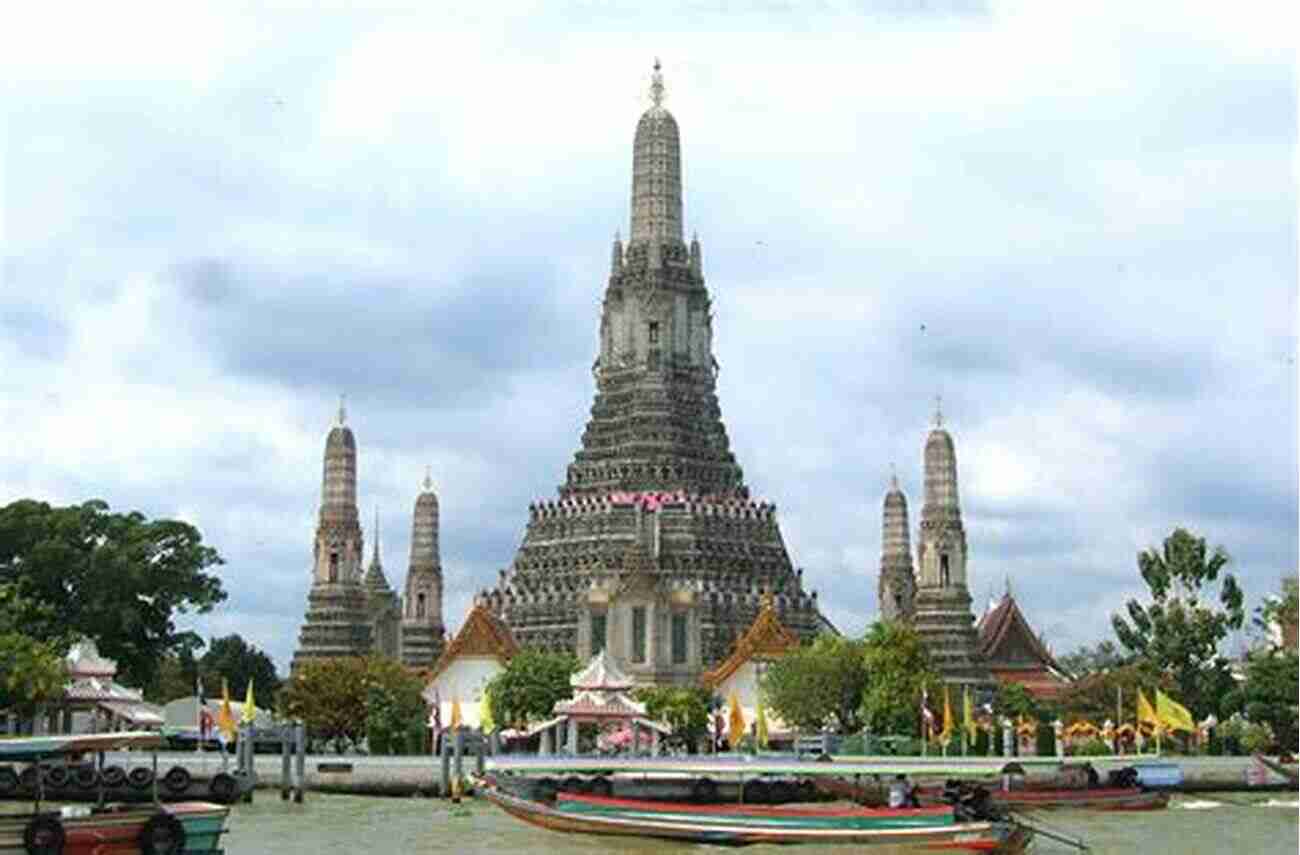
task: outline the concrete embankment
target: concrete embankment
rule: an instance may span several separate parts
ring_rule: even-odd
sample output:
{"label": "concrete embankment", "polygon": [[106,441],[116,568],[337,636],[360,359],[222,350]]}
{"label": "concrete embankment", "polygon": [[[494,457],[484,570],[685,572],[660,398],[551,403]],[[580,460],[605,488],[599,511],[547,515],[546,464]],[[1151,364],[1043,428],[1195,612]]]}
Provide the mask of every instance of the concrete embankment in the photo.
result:
{"label": "concrete embankment", "polygon": [[[309,791],[385,796],[438,795],[442,769],[438,758],[421,756],[390,757],[307,755],[305,765],[305,788]],[[1275,773],[1261,774],[1262,770],[1248,757],[1151,757],[1143,760],[1176,764],[1182,769],[1183,785],[1174,789],[1190,792],[1205,791],[1260,791],[1296,789]],[[159,754],[158,765],[160,773],[176,765],[184,766],[197,780],[205,780],[221,770],[221,759],[217,754],[168,752]],[[281,784],[282,759],[279,755],[261,754],[255,757],[259,789],[278,789]],[[1068,758],[1072,763],[1088,759],[1104,778],[1110,770],[1132,763],[1132,757],[1118,763],[1104,758]],[[126,765],[142,765],[144,754],[118,754],[110,761]],[[475,769],[475,757],[465,756],[464,769],[468,775]]]}

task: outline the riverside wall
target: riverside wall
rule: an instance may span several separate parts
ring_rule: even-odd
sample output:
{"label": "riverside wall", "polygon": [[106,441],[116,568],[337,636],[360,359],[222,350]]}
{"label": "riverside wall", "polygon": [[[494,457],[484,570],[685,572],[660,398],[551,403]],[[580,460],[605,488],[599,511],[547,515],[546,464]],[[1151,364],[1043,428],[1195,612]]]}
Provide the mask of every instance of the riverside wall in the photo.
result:
{"label": "riverside wall", "polygon": [[[438,757],[430,756],[378,757],[354,755],[307,755],[304,786],[307,791],[365,795],[400,796],[435,796],[440,794],[441,765]],[[1183,770],[1183,785],[1175,789],[1188,792],[1211,791],[1264,791],[1290,789],[1283,778],[1269,771],[1265,777],[1250,757],[1164,757],[1144,756],[1139,762],[1162,762],[1176,764]],[[184,766],[196,779],[205,780],[221,770],[220,756],[213,753],[159,752],[158,765],[160,775],[175,765]],[[277,754],[259,754],[254,757],[259,790],[275,790],[281,787],[282,758]],[[1102,758],[1064,758],[1071,763],[1090,761],[1104,778],[1108,771],[1136,762],[1132,757],[1114,759]],[[145,753],[114,753],[108,760],[125,766],[146,765],[149,755]],[[473,774],[476,759],[467,753],[463,759],[464,774]],[[881,760],[896,761],[896,756]],[[233,757],[228,765],[233,769]]]}

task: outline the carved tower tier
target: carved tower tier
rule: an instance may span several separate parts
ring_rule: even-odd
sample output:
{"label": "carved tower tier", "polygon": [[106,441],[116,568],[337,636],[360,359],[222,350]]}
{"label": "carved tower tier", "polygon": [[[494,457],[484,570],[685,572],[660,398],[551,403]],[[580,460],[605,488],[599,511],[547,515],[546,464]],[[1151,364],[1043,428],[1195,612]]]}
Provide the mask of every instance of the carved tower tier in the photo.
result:
{"label": "carved tower tier", "polygon": [[805,591],[787,553],[772,504],[752,500],[723,425],[717,396],[711,301],[704,283],[699,239],[683,240],[680,140],[677,122],[663,105],[663,83],[656,60],[649,108],[640,118],[634,135],[630,238],[626,247],[616,236],[601,311],[592,413],[557,500],[535,503],[514,562],[484,599],[521,645],[571,651],[584,661],[604,648],[638,682],[692,683],[706,667],[722,660],[759,613],[763,591],[772,591],[782,623],[806,639],[828,626],[817,609],[816,594]]}
{"label": "carved tower tier", "polygon": [[924,453],[924,480],[925,500],[922,511],[917,548],[917,588],[915,598],[914,626],[926,644],[935,667],[947,683],[982,685],[992,685],[993,678],[978,654],[978,641],[967,581],[967,543],[960,511],[955,450],[952,438],[942,425],[942,414],[936,411],[934,428],[928,436]]}
{"label": "carved tower tier", "polygon": [[916,587],[909,541],[907,503],[896,476],[891,478],[891,484],[883,502],[882,548],[881,561],[878,583],[878,601],[880,614],[883,619],[910,622],[913,616],[915,605],[914,599]]}
{"label": "carved tower tier", "polygon": [[340,404],[337,423],[328,434],[324,456],[322,498],[315,540],[312,585],[308,595],[308,607],[291,668],[296,668],[302,661],[313,658],[364,655],[371,650],[371,626],[362,579],[363,539],[357,506],[357,447],[353,433],[346,423],[346,409]]}
{"label": "carved tower tier", "polygon": [[416,500],[413,516],[410,561],[406,582],[401,630],[401,657],[403,664],[413,667],[432,667],[442,651],[444,643],[443,602],[443,585],[439,541],[439,507],[430,476],[426,474],[422,491]]}

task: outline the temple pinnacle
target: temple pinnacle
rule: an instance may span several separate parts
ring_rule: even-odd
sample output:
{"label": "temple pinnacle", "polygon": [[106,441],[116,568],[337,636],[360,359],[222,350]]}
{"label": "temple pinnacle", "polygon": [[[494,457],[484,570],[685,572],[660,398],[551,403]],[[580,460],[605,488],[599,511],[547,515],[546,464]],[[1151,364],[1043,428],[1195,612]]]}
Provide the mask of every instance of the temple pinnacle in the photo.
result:
{"label": "temple pinnacle", "polygon": [[661,65],[657,56],[654,62],[651,89],[651,96],[654,107],[661,106],[664,94],[664,87],[662,75],[660,72]]}
{"label": "temple pinnacle", "polygon": [[433,483],[431,477],[431,465],[426,465],[426,471],[422,486],[426,492],[432,490]]}
{"label": "temple pinnacle", "polygon": [[380,534],[379,511],[378,505],[376,505],[375,512],[375,527],[374,553],[373,560],[375,564],[379,563],[380,545]]}
{"label": "temple pinnacle", "polygon": [[891,461],[890,468],[891,471],[890,482],[891,489],[896,490],[900,489],[897,477],[895,464]]}
{"label": "temple pinnacle", "polygon": [[338,412],[337,417],[339,426],[344,426],[346,423],[346,394],[340,394]]}
{"label": "temple pinnacle", "polygon": [[941,395],[936,395],[936,408],[934,416],[934,427],[939,428],[943,427],[942,397]]}

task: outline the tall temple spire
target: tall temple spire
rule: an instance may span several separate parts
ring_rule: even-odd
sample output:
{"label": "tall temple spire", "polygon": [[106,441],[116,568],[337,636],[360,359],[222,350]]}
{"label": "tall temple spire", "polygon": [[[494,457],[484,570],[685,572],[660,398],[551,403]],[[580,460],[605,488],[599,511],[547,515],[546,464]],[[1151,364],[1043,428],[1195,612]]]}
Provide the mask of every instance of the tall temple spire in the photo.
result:
{"label": "tall temple spire", "polygon": [[345,392],[340,394],[337,416],[337,423],[340,427],[346,425],[346,418],[347,414],[346,407],[346,396]]}
{"label": "tall temple spire", "polygon": [[422,491],[416,499],[413,517],[409,567],[406,581],[401,629],[402,663],[412,667],[429,667],[441,649],[443,634],[442,608],[443,584],[439,550],[439,509],[430,470],[426,469]]}
{"label": "tall temple spire", "polygon": [[362,586],[363,538],[357,505],[357,444],[353,431],[345,424],[346,410],[340,402],[338,421],[328,433],[324,449],[321,501],[313,553],[312,585],[308,595],[308,607],[292,666],[310,658],[365,655],[370,652],[372,639],[370,621],[366,611],[366,594]]}
{"label": "tall temple spire", "polygon": [[666,242],[681,243],[683,238],[680,145],[678,126],[672,114],[662,106],[663,82],[656,59],[651,89],[652,105],[641,117],[636,130],[634,148],[631,213],[630,245]]}
{"label": "tall temple spire", "polygon": [[881,562],[878,583],[878,599],[881,616],[888,620],[910,620],[914,609],[915,582],[912,563],[906,498],[899,485],[896,474],[891,471],[890,488],[884,497],[882,520],[882,543]]}
{"label": "tall temple spire", "polygon": [[934,426],[927,438],[924,451],[925,502],[922,509],[917,552],[917,590],[915,601],[914,625],[929,649],[932,660],[947,682],[986,686],[993,678],[980,658],[968,587],[967,566],[967,543],[959,504],[956,455],[952,437],[942,425],[942,412],[937,406]]}
{"label": "tall temple spire", "polygon": [[783,623],[805,640],[830,627],[789,559],[772,504],[752,500],[727,435],[717,394],[717,363],[713,355],[714,316],[702,269],[700,241],[683,242],[681,149],[677,121],[665,107],[662,69],[655,61],[648,106],[639,118],[634,135],[629,239],[622,247],[616,237],[599,320],[599,351],[593,364],[595,394],[586,428],[554,500],[531,504],[526,531],[513,563],[482,601],[504,620],[520,645],[569,650],[584,659],[605,650],[642,683],[693,683],[706,666],[723,659],[760,610],[760,591],[772,592]]}

